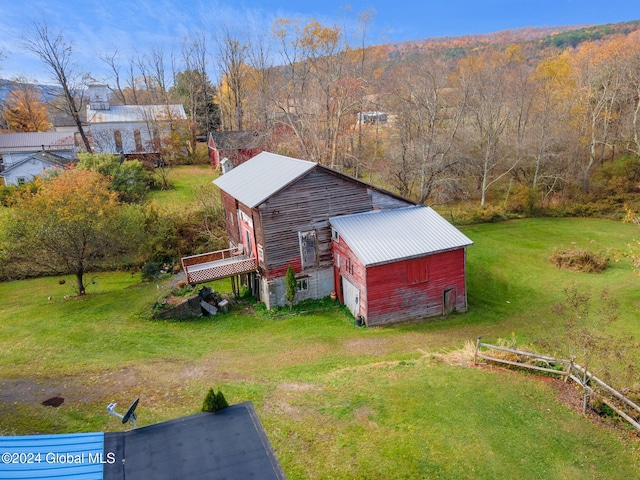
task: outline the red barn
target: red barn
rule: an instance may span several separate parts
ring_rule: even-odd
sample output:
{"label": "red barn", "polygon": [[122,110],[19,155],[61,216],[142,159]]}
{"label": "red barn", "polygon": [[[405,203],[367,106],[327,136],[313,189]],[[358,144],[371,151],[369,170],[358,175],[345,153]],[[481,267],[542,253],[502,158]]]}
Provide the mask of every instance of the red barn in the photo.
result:
{"label": "red barn", "polygon": [[189,283],[200,283],[226,277],[244,275],[253,294],[269,307],[286,304],[284,276],[289,266],[295,270],[298,287],[295,301],[324,298],[335,291],[356,316],[361,315],[369,326],[458,311],[466,311],[465,247],[473,243],[433,210],[319,164],[263,152],[213,181],[221,189],[230,249],[183,258],[182,263]]}
{"label": "red barn", "polygon": [[414,206],[331,218],[335,272],[335,281],[341,301],[346,304],[354,315],[362,317],[368,326],[379,325],[467,310],[467,301],[465,271],[465,249],[473,242],[430,207]]}

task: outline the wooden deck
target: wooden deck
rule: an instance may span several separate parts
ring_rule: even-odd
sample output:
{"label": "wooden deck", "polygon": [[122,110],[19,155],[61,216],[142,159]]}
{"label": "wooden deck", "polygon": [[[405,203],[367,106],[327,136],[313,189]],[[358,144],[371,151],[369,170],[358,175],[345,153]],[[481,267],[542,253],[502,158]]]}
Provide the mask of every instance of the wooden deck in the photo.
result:
{"label": "wooden deck", "polygon": [[257,270],[257,259],[240,254],[242,249],[233,248],[182,258],[182,266],[189,284],[198,284],[247,273],[253,272]]}

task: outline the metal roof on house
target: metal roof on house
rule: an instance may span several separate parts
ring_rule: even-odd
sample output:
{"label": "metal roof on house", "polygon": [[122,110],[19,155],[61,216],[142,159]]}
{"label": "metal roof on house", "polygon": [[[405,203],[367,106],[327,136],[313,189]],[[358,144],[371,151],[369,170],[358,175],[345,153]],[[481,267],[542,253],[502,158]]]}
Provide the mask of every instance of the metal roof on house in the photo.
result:
{"label": "metal roof on house", "polygon": [[469,246],[474,243],[461,232],[431,208],[423,206],[413,206],[409,207],[374,211],[330,218],[330,222],[333,227],[365,266],[371,266]]}
{"label": "metal roof on house", "polygon": [[8,133],[0,134],[0,153],[36,152],[42,150],[71,150],[75,149],[74,133],[64,132],[28,132],[26,133]]}
{"label": "metal roof on house", "polygon": [[3,455],[0,465],[0,478],[59,479],[88,480],[103,479],[103,466],[98,460],[104,452],[104,433],[81,433],[79,434],[66,434],[11,436],[0,437],[0,451]]}
{"label": "metal roof on house", "polygon": [[262,152],[254,157],[213,181],[219,188],[250,208],[254,208],[314,168],[317,164],[313,162],[306,161],[267,152]]}
{"label": "metal roof on house", "polygon": [[152,121],[160,121],[169,119],[170,117],[174,119],[186,119],[186,114],[182,105],[125,105],[123,106],[112,106],[107,110],[93,110],[87,106],[87,122],[91,124],[102,123],[141,122]]}

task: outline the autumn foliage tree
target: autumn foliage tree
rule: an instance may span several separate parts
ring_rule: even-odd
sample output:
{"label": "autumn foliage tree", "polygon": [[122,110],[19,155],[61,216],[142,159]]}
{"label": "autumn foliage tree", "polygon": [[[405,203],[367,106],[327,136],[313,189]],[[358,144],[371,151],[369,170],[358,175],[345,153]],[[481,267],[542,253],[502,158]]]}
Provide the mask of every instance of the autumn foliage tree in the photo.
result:
{"label": "autumn foliage tree", "polygon": [[48,130],[50,126],[50,122],[47,113],[45,104],[42,102],[41,95],[33,85],[21,82],[15,89],[11,91],[5,103],[3,111],[3,116],[9,130],[17,132],[43,132]]}
{"label": "autumn foliage tree", "polygon": [[79,295],[85,294],[86,288],[84,277],[85,273],[125,254],[135,252],[141,235],[142,222],[135,207],[122,205],[118,200],[117,193],[109,190],[110,182],[108,178],[96,172],[82,169],[75,169],[35,181],[33,187],[16,195],[9,209],[4,231],[0,237],[0,257],[11,264],[13,271],[29,275],[47,272],[54,274],[75,273]]}

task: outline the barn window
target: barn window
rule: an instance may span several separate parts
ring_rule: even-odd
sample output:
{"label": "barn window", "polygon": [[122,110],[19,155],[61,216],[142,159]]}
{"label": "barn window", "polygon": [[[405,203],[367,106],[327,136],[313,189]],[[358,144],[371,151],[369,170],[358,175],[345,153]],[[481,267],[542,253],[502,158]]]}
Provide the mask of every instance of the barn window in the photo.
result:
{"label": "barn window", "polygon": [[428,258],[419,258],[409,262],[407,265],[407,277],[408,283],[413,284],[421,283],[428,281]]}
{"label": "barn window", "polygon": [[24,185],[26,183],[26,179],[23,177],[18,177],[17,180],[17,184],[20,185]]}
{"label": "barn window", "polygon": [[298,279],[296,283],[297,287],[297,291],[307,291],[308,289],[308,278],[300,278],[302,279]]}
{"label": "barn window", "polygon": [[335,242],[339,242],[339,235],[338,231],[332,228],[332,238]]}
{"label": "barn window", "polygon": [[234,224],[234,216],[233,212],[229,212],[229,218],[230,224],[233,228]]}
{"label": "barn window", "polygon": [[115,129],[114,134],[114,139],[117,153],[123,151],[122,135],[120,131]]}
{"label": "barn window", "polygon": [[258,259],[260,262],[264,262],[264,253],[263,246],[259,244],[257,245]]}
{"label": "barn window", "polygon": [[353,263],[349,257],[347,257],[349,256],[345,257],[344,268],[345,272],[349,273],[349,274],[353,275]]}
{"label": "barn window", "polygon": [[302,267],[305,268],[315,267],[317,264],[317,238],[315,229],[310,231],[299,232],[299,240],[301,256]]}
{"label": "barn window", "polygon": [[141,134],[139,130],[134,130],[134,138],[136,151],[141,151],[143,150],[141,138]]}

